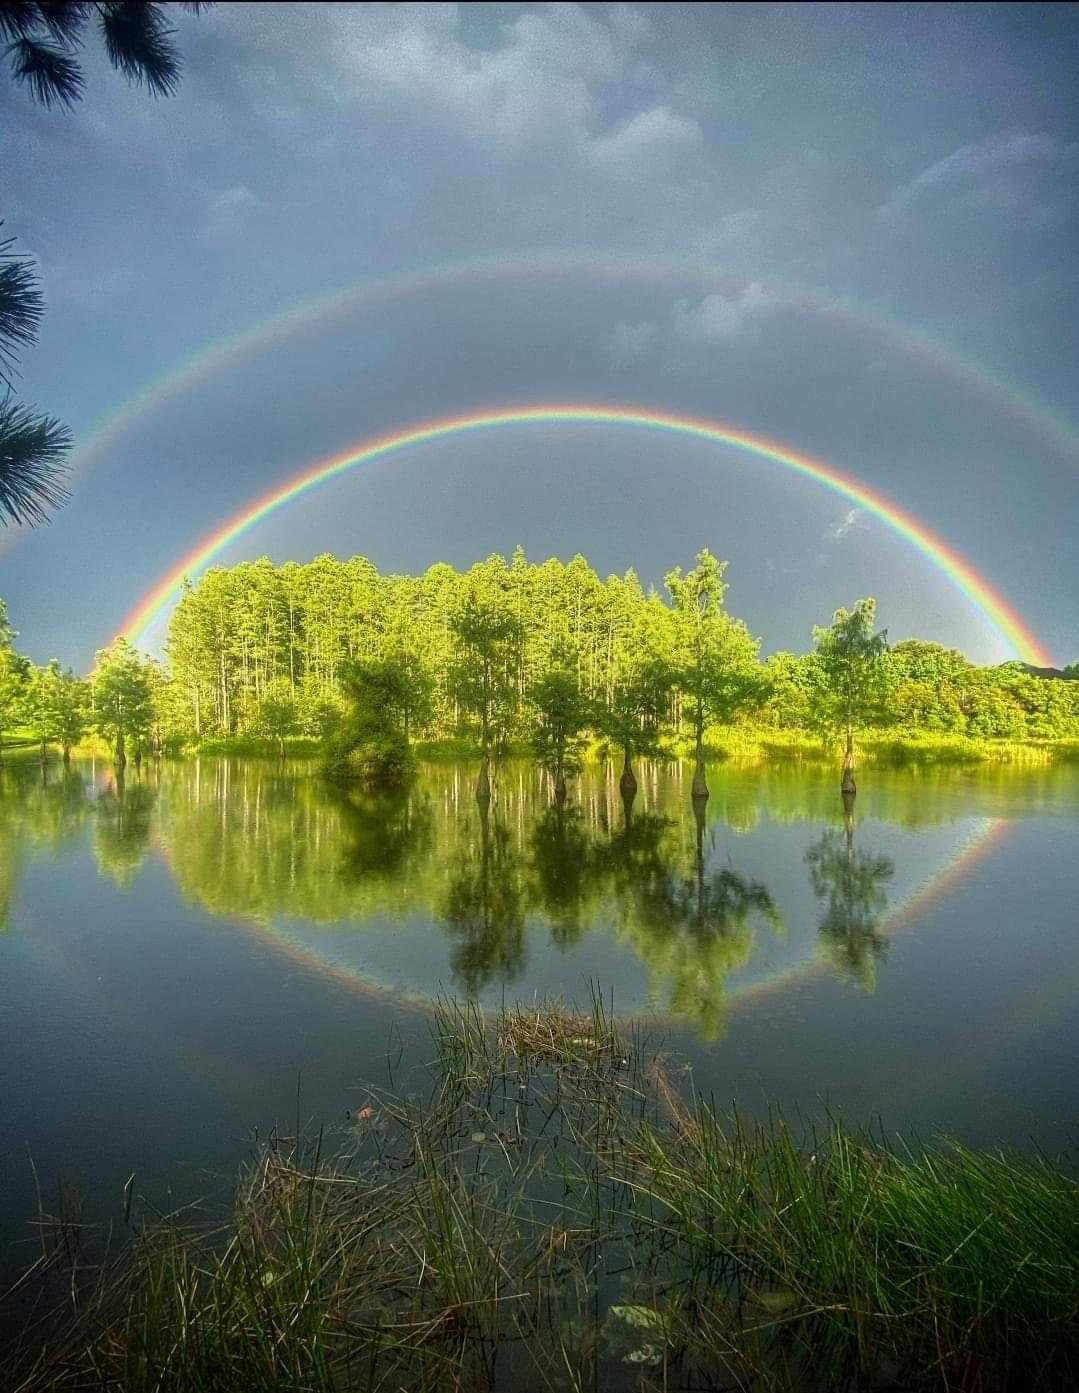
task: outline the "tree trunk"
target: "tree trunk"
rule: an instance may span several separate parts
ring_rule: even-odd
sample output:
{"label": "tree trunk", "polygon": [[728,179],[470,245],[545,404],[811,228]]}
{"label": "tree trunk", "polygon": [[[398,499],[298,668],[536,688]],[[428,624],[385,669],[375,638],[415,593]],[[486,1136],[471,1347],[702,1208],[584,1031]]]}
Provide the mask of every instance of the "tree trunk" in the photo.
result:
{"label": "tree trunk", "polygon": [[41,746],[41,762],[44,766],[47,760],[47,743],[45,737],[42,737],[40,742]]}
{"label": "tree trunk", "polygon": [[710,796],[705,777],[703,754],[703,704],[698,698],[695,722],[695,770],[692,785],[692,798],[705,800]]}
{"label": "tree trunk", "polygon": [[559,768],[555,775],[553,792],[555,800],[557,804],[561,804],[565,802],[567,795],[567,785],[565,775],[563,770]]}
{"label": "tree trunk", "polygon": [[638,783],[631,765],[631,746],[627,743],[624,747],[624,765],[619,784],[623,796],[637,793]]}
{"label": "tree trunk", "polygon": [[63,747],[63,763],[66,767],[70,765],[71,751],[71,746],[66,744]]}
{"label": "tree trunk", "polygon": [[844,796],[854,796],[856,792],[856,786],[854,776],[854,755],[852,730],[848,726],[841,787],[841,791]]}
{"label": "tree trunk", "polygon": [[491,798],[491,791],[489,773],[489,759],[485,748],[482,758],[481,767],[476,786],[476,798],[482,802],[489,802]]}
{"label": "tree trunk", "polygon": [[115,765],[118,770],[122,771],[125,767],[127,762],[126,758],[124,734],[122,730],[117,735],[115,757]]}

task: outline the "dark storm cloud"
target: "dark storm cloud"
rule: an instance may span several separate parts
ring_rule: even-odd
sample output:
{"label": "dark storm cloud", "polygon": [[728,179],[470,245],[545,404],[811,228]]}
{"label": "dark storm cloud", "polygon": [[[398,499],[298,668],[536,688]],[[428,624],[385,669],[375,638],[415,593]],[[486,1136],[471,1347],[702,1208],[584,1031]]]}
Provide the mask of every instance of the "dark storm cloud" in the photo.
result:
{"label": "dark storm cloud", "polygon": [[[441,412],[551,396],[625,399],[726,418],[830,459],[924,518],[1000,584],[1064,660],[1079,656],[1072,538],[1079,465],[893,343],[795,307],[781,289],[801,286],[934,331],[1075,420],[1079,121],[1065,101],[1079,54],[1079,25],[1070,7],[223,6],[197,19],[177,15],[186,76],[175,99],[154,104],[91,55],[87,99],[74,114],[43,113],[2,84],[8,228],[39,255],[50,306],[40,348],[26,360],[26,393],[82,429],[189,355],[288,305],[384,273],[476,254],[583,248],[611,255],[694,257],[727,274],[657,281],[553,275],[460,285],[350,315],[241,361],[116,444],[51,529],[0,555],[0,588],[36,653],[81,661],[161,568],[257,491],[344,442]],[[912,626],[932,601],[951,640],[994,657],[984,632],[911,553],[879,540],[877,525],[842,527],[848,507],[823,495],[800,533],[763,481],[755,517],[751,475],[739,488],[740,595],[771,646],[790,643],[865,580]],[[266,537],[301,556],[356,540],[387,566],[420,565],[440,551],[461,561],[521,537],[511,484],[544,469],[564,481],[600,455],[599,446],[505,439],[500,489],[482,489],[461,452],[438,465],[462,482],[451,544],[392,500],[392,472],[333,494],[333,513],[306,506]],[[657,574],[702,543],[738,550],[718,504],[700,538],[693,531],[694,470],[674,447],[634,438],[617,443],[625,481],[612,489],[592,542],[566,521],[565,542],[622,563],[606,535],[634,536],[640,570]],[[681,502],[643,529],[638,518],[657,471]],[[88,577],[73,611],[64,566]],[[385,529],[369,546],[372,488]]]}

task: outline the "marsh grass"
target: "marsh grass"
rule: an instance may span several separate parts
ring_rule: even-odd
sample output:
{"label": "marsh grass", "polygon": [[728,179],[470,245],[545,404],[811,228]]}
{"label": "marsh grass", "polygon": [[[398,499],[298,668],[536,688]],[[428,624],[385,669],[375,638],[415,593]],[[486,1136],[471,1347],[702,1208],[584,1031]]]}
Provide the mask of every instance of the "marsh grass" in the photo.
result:
{"label": "marsh grass", "polygon": [[474,1389],[953,1389],[1072,1388],[1079,1368],[1079,1191],[1068,1175],[1047,1162],[941,1144],[931,1150],[894,1148],[835,1123],[799,1141],[778,1116],[762,1127],[727,1120],[677,1086],[674,1066],[618,1021],[597,991],[582,1011],[551,1000],[492,1013],[450,999],[439,1003],[431,1026],[435,1057],[412,1093],[373,1093],[342,1136],[271,1139],[243,1171],[229,1223],[215,1227],[178,1216],[145,1222],[120,1260],[101,1264],[90,1280],[63,1286],[63,1239],[36,1278],[52,1283],[61,1308],[34,1329],[1,1382],[18,1393],[95,1389],[104,1393]]}

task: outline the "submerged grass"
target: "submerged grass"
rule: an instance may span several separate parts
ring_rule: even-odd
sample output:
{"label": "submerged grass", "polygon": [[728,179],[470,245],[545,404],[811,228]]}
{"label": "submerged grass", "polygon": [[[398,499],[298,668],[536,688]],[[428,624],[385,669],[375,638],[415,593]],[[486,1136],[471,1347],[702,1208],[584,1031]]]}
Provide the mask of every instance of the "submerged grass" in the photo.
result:
{"label": "submerged grass", "polygon": [[[245,1170],[229,1224],[214,1229],[173,1219],[145,1224],[127,1254],[83,1283],[63,1281],[63,1308],[28,1334],[2,1385],[20,1393],[93,1389],[108,1393],[222,1393],[226,1390],[703,1389],[1066,1389],[1079,1379],[1079,1186],[1047,1161],[973,1152],[951,1142],[926,1150],[891,1148],[836,1121],[800,1142],[778,1116],[762,1127],[727,1120],[674,1086],[671,1065],[618,1025],[597,991],[583,1012],[552,1001],[485,1014],[470,1004],[440,1001],[432,1026],[435,1056],[422,1086],[409,1096],[373,1095],[346,1136],[272,1140]],[[57,1281],[59,1261],[43,1264],[36,1278]]]}

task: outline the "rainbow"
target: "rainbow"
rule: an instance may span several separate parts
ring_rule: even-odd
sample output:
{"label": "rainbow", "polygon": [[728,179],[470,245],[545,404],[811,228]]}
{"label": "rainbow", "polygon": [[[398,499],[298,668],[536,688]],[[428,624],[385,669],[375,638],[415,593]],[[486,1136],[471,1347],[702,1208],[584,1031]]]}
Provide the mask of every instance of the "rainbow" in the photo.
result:
{"label": "rainbow", "polygon": [[263,520],[313,488],[359,466],[420,445],[502,427],[562,424],[590,424],[644,428],[725,445],[774,463],[824,485],[874,515],[923,554],[954,585],[1015,654],[1037,666],[1051,665],[1046,651],[1016,613],[963,558],[909,515],[875,492],[831,466],[774,441],[719,422],[630,406],[589,403],[552,403],[502,408],[436,419],[356,443],[305,468],[284,483],[274,486],[223,524],[178,561],[121,623],[120,635],[137,644],[154,621],[178,596],[183,579],[199,574],[223,550]]}
{"label": "rainbow", "polygon": [[[294,336],[318,330],[353,311],[443,289],[531,278],[582,277],[618,284],[633,280],[672,292],[741,292],[749,280],[758,281],[772,305],[830,319],[852,331],[868,333],[977,395],[1072,464],[1079,463],[1079,433],[1072,422],[986,364],[922,329],[910,327],[883,314],[878,307],[758,276],[736,275],[704,259],[672,256],[635,257],[570,249],[561,251],[537,250],[466,258],[368,279],[275,311],[244,330],[203,346],[143,385],[133,396],[100,416],[83,431],[69,462],[74,481],[113,452],[127,434],[153,419],[154,414],[222,374],[249,355],[289,342]],[[10,528],[0,533],[0,555],[12,550],[30,530]]]}

